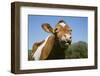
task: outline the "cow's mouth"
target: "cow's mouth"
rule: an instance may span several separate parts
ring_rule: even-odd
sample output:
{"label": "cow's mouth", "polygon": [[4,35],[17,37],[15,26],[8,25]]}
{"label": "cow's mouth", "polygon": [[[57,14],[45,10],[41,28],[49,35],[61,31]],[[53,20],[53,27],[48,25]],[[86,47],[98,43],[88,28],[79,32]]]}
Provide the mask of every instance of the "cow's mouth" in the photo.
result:
{"label": "cow's mouth", "polygon": [[67,40],[69,41],[60,41],[60,43],[61,47],[66,48],[70,45],[71,45],[71,40]]}
{"label": "cow's mouth", "polygon": [[71,45],[71,40],[70,40],[66,42],[65,45]]}

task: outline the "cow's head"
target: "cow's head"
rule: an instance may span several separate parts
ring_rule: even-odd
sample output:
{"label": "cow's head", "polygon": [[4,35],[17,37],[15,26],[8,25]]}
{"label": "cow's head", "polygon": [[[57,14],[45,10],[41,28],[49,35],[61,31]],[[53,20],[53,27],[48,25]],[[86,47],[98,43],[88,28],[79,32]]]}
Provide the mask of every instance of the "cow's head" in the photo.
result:
{"label": "cow's head", "polygon": [[68,25],[69,24],[67,24],[62,20],[60,20],[56,25],[54,29],[49,25],[51,24],[46,23],[42,24],[42,27],[46,32],[51,33],[52,33],[59,42],[61,47],[63,48],[68,47],[69,44],[70,46],[72,39],[72,34],[71,36],[72,30]]}

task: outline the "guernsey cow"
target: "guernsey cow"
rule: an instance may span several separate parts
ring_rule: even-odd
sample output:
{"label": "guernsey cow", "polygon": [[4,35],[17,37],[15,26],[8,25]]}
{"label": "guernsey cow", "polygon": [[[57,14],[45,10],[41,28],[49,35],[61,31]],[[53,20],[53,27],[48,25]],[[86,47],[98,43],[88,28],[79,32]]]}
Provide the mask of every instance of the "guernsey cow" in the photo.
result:
{"label": "guernsey cow", "polygon": [[54,29],[49,25],[51,24],[46,23],[42,24],[42,27],[46,32],[51,33],[46,39],[40,42],[37,42],[33,44],[32,50],[32,54],[31,55],[34,60],[41,60],[56,59],[64,59],[65,57],[65,51],[71,43],[72,39],[72,38],[71,34],[72,30],[68,25],[69,24],[67,24],[62,20],[60,20],[56,25]]}

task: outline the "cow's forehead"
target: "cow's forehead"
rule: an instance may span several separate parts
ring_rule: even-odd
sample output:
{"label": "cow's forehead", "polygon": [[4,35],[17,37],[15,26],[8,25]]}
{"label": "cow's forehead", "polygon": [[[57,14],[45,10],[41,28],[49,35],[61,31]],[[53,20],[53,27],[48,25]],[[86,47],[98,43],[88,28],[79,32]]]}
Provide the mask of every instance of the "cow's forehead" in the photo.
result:
{"label": "cow's forehead", "polygon": [[70,28],[66,22],[62,20],[61,20],[57,23],[56,27],[60,26],[66,28],[64,27],[69,28]]}
{"label": "cow's forehead", "polygon": [[57,28],[64,30],[62,29],[67,30],[71,29],[69,25],[68,27],[68,24],[60,23],[61,24],[57,24],[56,27]]}
{"label": "cow's forehead", "polygon": [[59,26],[65,27],[67,25],[63,22],[57,24],[61,25]]}

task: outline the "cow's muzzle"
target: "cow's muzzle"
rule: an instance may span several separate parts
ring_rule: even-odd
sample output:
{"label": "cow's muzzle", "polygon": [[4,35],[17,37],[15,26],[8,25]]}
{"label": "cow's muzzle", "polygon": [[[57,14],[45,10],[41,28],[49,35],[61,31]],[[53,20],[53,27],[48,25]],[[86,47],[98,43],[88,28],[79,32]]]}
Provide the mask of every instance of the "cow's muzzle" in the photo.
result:
{"label": "cow's muzzle", "polygon": [[69,46],[70,45],[71,45],[72,40],[68,40],[66,41],[60,41],[60,43],[61,47],[65,48]]}

